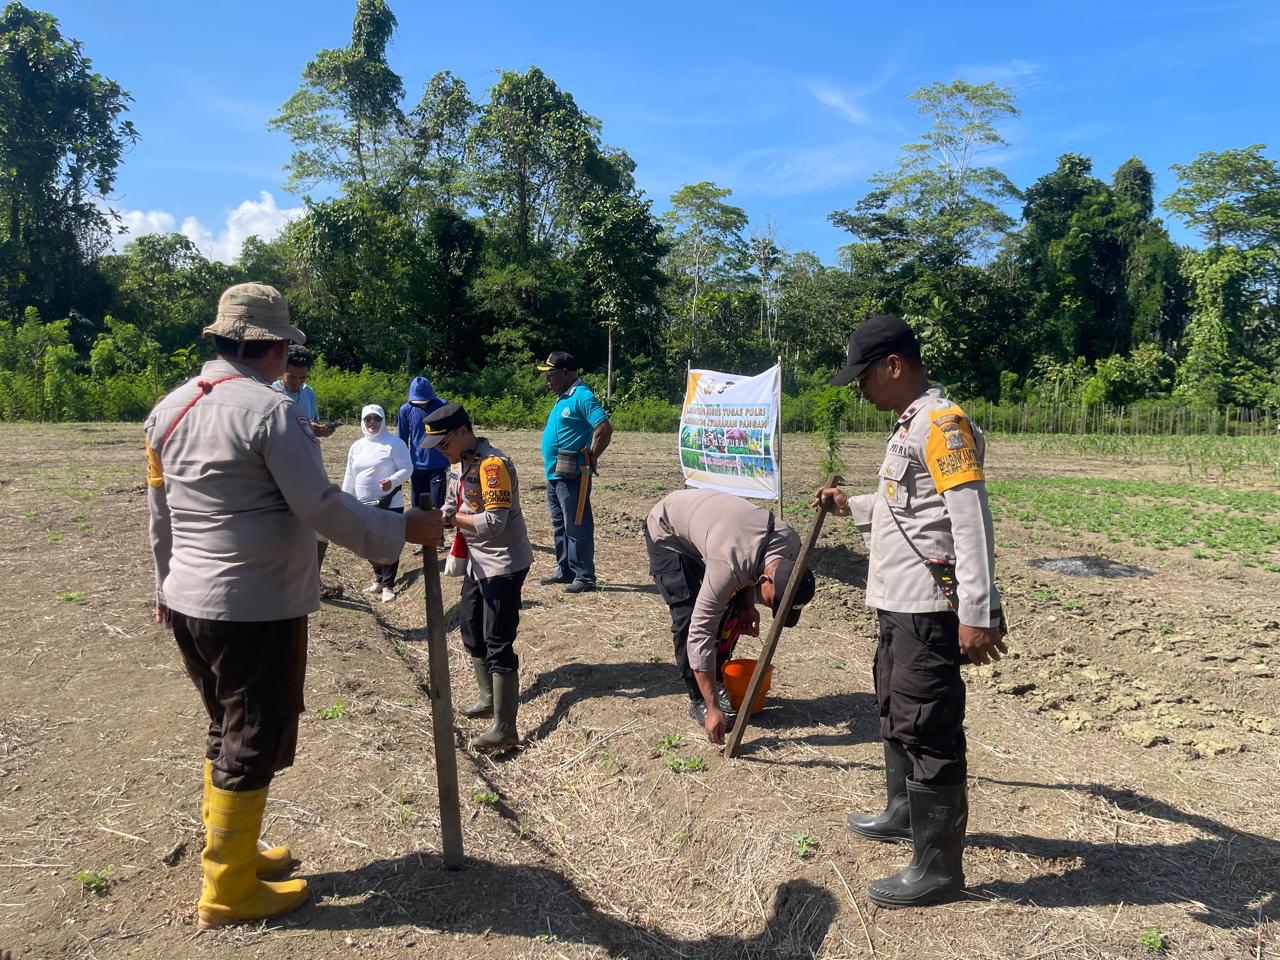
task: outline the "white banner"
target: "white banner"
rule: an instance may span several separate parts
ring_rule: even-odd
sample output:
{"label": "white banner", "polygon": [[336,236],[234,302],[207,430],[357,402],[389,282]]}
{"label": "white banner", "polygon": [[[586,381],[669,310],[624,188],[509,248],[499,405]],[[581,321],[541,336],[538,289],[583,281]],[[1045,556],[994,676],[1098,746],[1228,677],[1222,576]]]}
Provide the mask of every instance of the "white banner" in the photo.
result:
{"label": "white banner", "polygon": [[689,370],[679,432],[679,454],[687,485],[748,497],[776,499],[779,494],[779,455],[776,432],[780,410],[780,364],[754,377],[742,377],[706,370]]}

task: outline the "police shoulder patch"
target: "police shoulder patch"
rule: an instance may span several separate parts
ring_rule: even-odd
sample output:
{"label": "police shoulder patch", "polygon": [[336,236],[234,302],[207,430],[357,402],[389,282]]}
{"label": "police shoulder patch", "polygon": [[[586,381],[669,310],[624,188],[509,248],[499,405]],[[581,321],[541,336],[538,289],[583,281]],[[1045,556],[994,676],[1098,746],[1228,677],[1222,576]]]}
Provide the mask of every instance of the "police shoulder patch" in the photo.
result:
{"label": "police shoulder patch", "polygon": [[930,426],[925,448],[925,463],[940,494],[963,483],[985,480],[984,473],[972,427],[961,409],[952,403],[939,410],[930,412]]}
{"label": "police shoulder patch", "polygon": [[505,463],[499,456],[489,456],[482,461],[479,468],[481,493],[484,510],[507,508],[512,507],[512,483],[510,473]]}
{"label": "police shoulder patch", "polygon": [[310,421],[307,417],[299,415],[294,418],[300,426],[304,434],[313,442],[318,443],[318,439],[312,428]]}

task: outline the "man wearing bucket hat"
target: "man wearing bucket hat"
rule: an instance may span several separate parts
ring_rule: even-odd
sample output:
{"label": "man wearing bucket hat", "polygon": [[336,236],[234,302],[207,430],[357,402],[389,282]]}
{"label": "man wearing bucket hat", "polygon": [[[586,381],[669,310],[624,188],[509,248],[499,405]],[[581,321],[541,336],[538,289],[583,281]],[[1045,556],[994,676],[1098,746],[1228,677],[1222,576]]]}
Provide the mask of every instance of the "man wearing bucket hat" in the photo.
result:
{"label": "man wearing bucket hat", "polygon": [[197,909],[200,928],[277,917],[298,907],[308,896],[306,880],[264,881],[291,868],[293,857],[283,846],[257,852],[269,783],[294,760],[306,662],[307,615],[320,607],[315,538],[317,532],[369,559],[387,562],[399,556],[405,542],[438,542],[443,524],[440,512],[413,510],[403,515],[360,504],[328,481],[309,418],[270,384],[285,371],[289,343],[303,343],[305,335],[290,323],[287,300],[271,286],[248,282],[228,288],[221,296],[215,321],[204,329],[217,354],[198,375],[160,399],[145,422],[151,540],[156,570],[156,623],[169,623],[189,674],[209,714],[202,809],[207,838],[202,854],[203,889]]}
{"label": "man wearing bucket hat", "polygon": [[470,657],[479,692],[478,702],[460,712],[471,718],[493,717],[491,727],[471,740],[472,747],[482,752],[499,752],[518,743],[519,661],[513,647],[518,629],[522,587],[534,557],[522,511],[515,463],[485,438],[476,436],[470,419],[462,405],[450,402],[426,416],[421,446],[441,452],[452,466],[444,510],[449,521],[457,525],[468,551],[460,601],[460,624],[463,643]]}
{"label": "man wearing bucket hat", "polygon": [[558,397],[550,412],[542,438],[548,505],[553,529],[556,564],[555,572],[541,579],[543,585],[564,583],[564,592],[574,594],[595,590],[594,524],[590,501],[591,477],[596,474],[598,461],[611,440],[612,428],[608,415],[594,394],[579,378],[577,361],[570,352],[552,351],[536,369],[545,374],[548,389]]}
{"label": "man wearing bucket hat", "polygon": [[803,606],[812,599],[816,585],[811,571],[805,571],[790,609],[782,615],[778,609],[802,546],[798,534],[768,511],[741,498],[712,490],[686,489],[671,493],[650,510],[643,530],[652,576],[670,612],[675,657],[690,698],[689,715],[703,726],[711,743],[724,743],[726,700],[721,687],[723,662],[729,652],[720,644],[727,625],[733,640],[735,630],[754,634],[757,627],[756,604],[768,605],[774,616],[784,615],[786,626],[795,626]]}
{"label": "man wearing bucket hat", "polygon": [[964,719],[965,689],[959,666],[965,662],[983,664],[1005,653],[999,595],[994,584],[994,535],[984,482],[985,439],[963,412],[926,378],[915,333],[900,317],[885,315],[866,320],[849,338],[847,365],[830,381],[838,387],[856,381],[862,395],[879,409],[898,412],[875,492],[851,497],[836,488],[818,490],[813,505],[824,503],[835,515],[850,516],[869,538],[870,556],[865,602],[878,612],[879,642],[875,655],[874,678],[886,762],[887,805],[879,816],[854,813],[847,818],[850,831],[869,840],[913,843],[914,858],[903,871],[868,885],[869,898],[882,906],[917,906],[949,898],[964,888],[962,859],[967,813]]}

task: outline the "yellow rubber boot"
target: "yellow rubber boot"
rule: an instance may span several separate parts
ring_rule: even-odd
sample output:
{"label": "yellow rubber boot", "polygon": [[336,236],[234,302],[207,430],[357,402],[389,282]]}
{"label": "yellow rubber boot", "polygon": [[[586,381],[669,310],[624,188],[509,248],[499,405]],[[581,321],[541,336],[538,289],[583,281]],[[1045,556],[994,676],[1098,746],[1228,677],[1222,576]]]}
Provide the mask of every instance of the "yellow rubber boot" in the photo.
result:
{"label": "yellow rubber boot", "polygon": [[282,916],[302,905],[308,897],[308,885],[303,879],[272,882],[259,879],[256,874],[256,846],[267,796],[266,787],[255,791],[232,792],[210,786],[207,807],[207,842],[202,854],[203,890],[198,906],[198,927],[206,929],[244,921],[260,920]]}
{"label": "yellow rubber boot", "polygon": [[[293,866],[296,860],[287,846],[274,846],[264,850],[258,848],[257,855],[256,873],[261,879],[277,876],[286,872]],[[202,818],[206,832],[208,828],[207,812],[212,786],[212,762],[206,758],[204,765],[204,791],[202,807]]]}

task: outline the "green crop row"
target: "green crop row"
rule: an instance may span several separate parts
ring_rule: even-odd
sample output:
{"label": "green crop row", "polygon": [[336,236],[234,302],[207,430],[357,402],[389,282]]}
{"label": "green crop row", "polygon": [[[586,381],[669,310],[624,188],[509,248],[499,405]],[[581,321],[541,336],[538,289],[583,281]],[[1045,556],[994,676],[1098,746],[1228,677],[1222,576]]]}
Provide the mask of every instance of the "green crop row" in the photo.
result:
{"label": "green crop row", "polygon": [[990,482],[989,488],[995,520],[1012,519],[1031,527],[1041,526],[1073,535],[1100,534],[1112,542],[1125,542],[1156,549],[1187,548],[1196,556],[1219,560],[1233,559],[1245,565],[1280,573],[1280,494],[1200,487],[1190,484],[1084,478],[1033,478]]}

